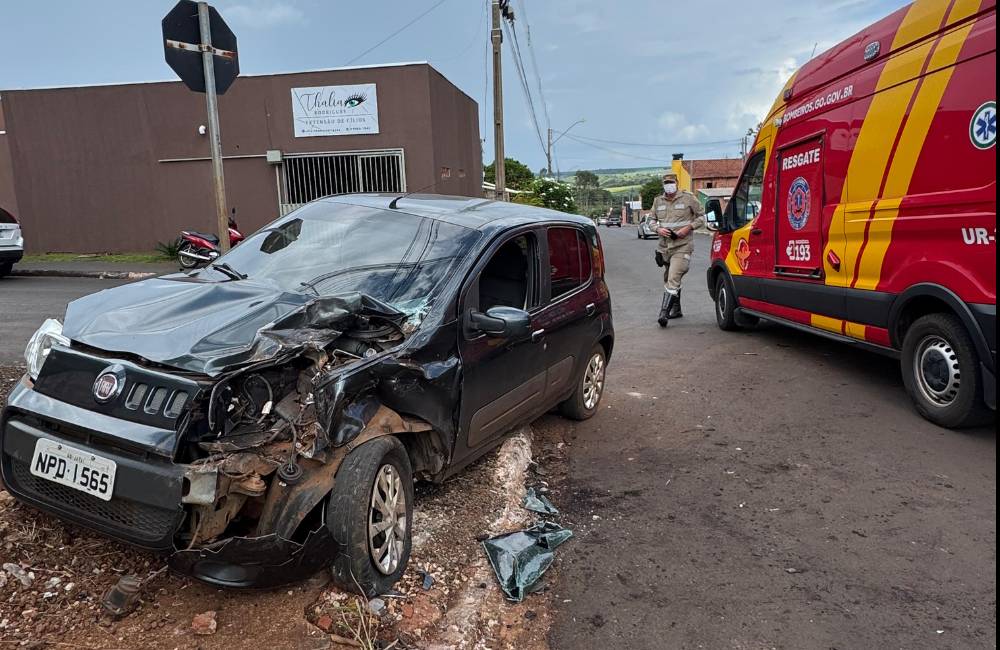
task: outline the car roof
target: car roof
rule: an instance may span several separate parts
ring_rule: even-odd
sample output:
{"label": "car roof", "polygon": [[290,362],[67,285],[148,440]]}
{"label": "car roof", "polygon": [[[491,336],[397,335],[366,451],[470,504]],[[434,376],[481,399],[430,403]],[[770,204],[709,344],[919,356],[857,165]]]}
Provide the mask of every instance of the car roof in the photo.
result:
{"label": "car roof", "polygon": [[[533,223],[570,222],[580,225],[594,225],[592,220],[576,215],[545,208],[481,198],[430,194],[420,194],[404,195],[384,194],[347,194],[318,199],[328,203],[355,205],[379,209],[388,209],[482,231],[495,231]],[[396,198],[395,208],[389,207]]]}

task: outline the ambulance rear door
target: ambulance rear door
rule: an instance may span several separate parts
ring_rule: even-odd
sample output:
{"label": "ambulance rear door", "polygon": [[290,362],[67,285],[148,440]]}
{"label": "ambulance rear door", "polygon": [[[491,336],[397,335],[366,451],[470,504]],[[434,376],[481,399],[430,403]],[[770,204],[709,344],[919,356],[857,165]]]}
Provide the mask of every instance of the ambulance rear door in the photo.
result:
{"label": "ambulance rear door", "polygon": [[823,215],[824,197],[823,169],[824,155],[824,135],[820,133],[796,141],[780,149],[777,154],[777,166],[776,219],[775,276],[780,279],[815,281],[823,281],[823,267],[822,256],[824,248]]}

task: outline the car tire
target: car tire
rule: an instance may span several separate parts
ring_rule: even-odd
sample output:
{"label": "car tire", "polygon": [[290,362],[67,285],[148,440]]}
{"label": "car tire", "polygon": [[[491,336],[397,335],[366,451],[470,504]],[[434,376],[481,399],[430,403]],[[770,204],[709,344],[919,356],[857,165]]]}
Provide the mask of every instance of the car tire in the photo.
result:
{"label": "car tire", "polygon": [[607,360],[603,345],[596,344],[591,351],[576,380],[573,393],[570,398],[561,403],[559,409],[562,415],[570,419],[581,421],[588,419],[597,412],[604,391]]}
{"label": "car tire", "polygon": [[[388,592],[404,573],[411,552],[412,540],[411,532],[414,494],[411,464],[403,444],[393,436],[383,436],[364,443],[347,455],[338,471],[329,499],[327,514],[327,527],[340,548],[331,568],[332,580],[341,589],[371,597]],[[379,525],[391,521],[389,528],[381,533],[376,532]],[[405,500],[400,508],[399,497]]]}
{"label": "car tire", "polygon": [[725,272],[719,274],[716,280],[715,295],[715,313],[718,326],[722,331],[738,331],[743,328],[737,318],[736,309],[736,296],[732,282]]}
{"label": "car tire", "polygon": [[968,331],[956,316],[946,313],[936,313],[923,316],[914,321],[905,334],[900,359],[903,382],[918,412],[928,420],[945,428],[958,428],[988,423],[993,416],[983,399],[983,388],[979,372],[980,360]]}
{"label": "car tire", "polygon": [[13,266],[13,262],[8,262],[6,263],[0,263],[0,278],[10,274],[12,270]]}

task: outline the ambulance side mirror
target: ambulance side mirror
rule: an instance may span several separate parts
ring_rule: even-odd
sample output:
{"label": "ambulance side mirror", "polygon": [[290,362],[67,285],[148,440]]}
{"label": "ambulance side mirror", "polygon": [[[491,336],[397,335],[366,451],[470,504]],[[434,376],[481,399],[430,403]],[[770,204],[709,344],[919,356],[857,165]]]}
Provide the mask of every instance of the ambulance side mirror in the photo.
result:
{"label": "ambulance side mirror", "polygon": [[705,205],[705,217],[707,229],[714,232],[719,230],[722,222],[722,215],[723,213],[721,203],[718,199],[709,199]]}

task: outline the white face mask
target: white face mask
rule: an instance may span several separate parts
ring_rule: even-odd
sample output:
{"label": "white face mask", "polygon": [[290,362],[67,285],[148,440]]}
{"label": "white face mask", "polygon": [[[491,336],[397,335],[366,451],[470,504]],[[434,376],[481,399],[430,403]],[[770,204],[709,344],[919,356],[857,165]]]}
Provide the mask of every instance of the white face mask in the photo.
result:
{"label": "white face mask", "polygon": [[677,183],[663,183],[663,189],[666,194],[672,194],[676,193],[677,189]]}

